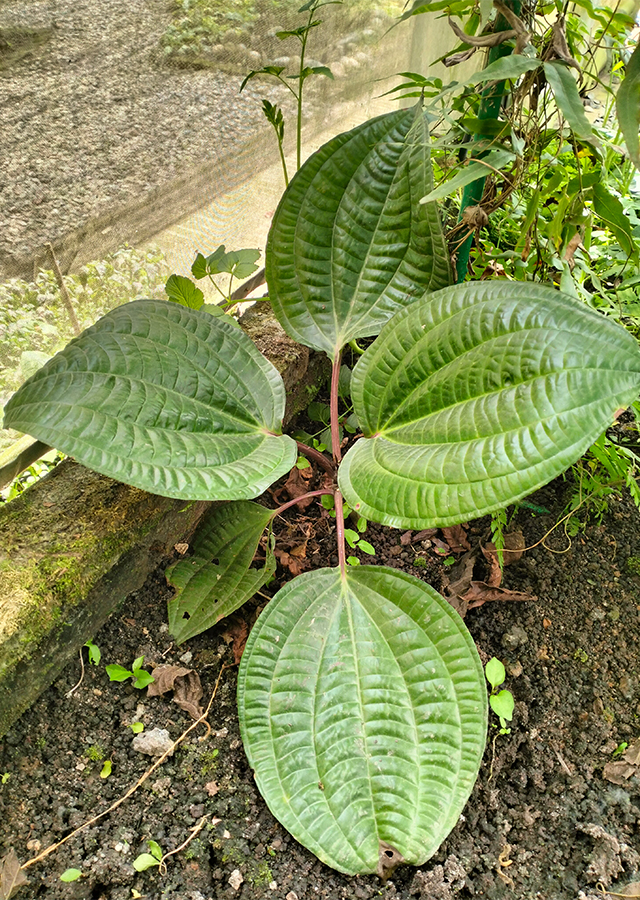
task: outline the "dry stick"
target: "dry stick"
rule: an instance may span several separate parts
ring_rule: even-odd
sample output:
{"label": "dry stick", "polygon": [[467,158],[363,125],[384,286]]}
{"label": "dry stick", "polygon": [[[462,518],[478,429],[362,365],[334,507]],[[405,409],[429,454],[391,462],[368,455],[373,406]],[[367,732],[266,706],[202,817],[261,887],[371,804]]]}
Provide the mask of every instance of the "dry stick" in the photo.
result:
{"label": "dry stick", "polygon": [[231,301],[242,301],[253,291],[265,283],[265,269],[263,268],[237,288],[230,296]]}
{"label": "dry stick", "polygon": [[61,295],[72,325],[75,335],[79,335],[81,330],[78,322],[61,272],[51,243],[46,243],[45,247],[52,263],[55,276]]}
{"label": "dry stick", "polygon": [[[159,863],[159,871],[162,876],[167,875],[166,863],[165,861],[170,857],[182,851],[197,835],[203,828],[208,817],[206,814],[194,828],[192,828],[188,838],[177,848],[163,855]],[[222,820],[213,818],[213,824],[216,824]]]}
{"label": "dry stick", "polygon": [[76,684],[67,692],[65,696],[67,699],[71,697],[82,683],[85,675],[85,670],[83,658],[82,647],[81,647],[79,652],[80,658],[81,670],[81,674],[80,678]]}
{"label": "dry stick", "polygon": [[178,745],[201,723],[205,723],[210,728],[206,720],[217,692],[221,676],[224,670],[233,667],[232,665],[223,665],[217,678],[212,695],[204,712],[194,723],[180,735],[172,745],[139,779],[126,793],[108,808],[83,824],[61,840],[47,848],[35,857],[29,860],[20,867],[22,871],[42,860],[79,833],[115,810],[127,800],[175,750]]}

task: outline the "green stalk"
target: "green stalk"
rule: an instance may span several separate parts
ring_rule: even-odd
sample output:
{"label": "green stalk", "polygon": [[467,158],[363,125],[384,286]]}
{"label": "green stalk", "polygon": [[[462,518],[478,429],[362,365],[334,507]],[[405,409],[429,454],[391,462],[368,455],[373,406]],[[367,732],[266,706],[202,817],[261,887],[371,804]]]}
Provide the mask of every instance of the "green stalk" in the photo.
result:
{"label": "green stalk", "polygon": [[[478,117],[481,120],[498,120],[502,102],[505,92],[505,80],[486,87],[483,91]],[[486,177],[482,177],[464,187],[460,211],[459,221],[462,221],[464,212],[467,208],[479,205],[483,195],[486,181]],[[457,283],[464,281],[467,274],[468,262],[474,235],[470,234],[459,247],[456,265]],[[510,55],[513,49],[501,44],[490,49],[487,61],[487,65],[502,57]],[[521,0],[504,0],[505,4],[518,16],[521,11]],[[503,16],[499,15],[496,21],[495,31],[507,30],[510,26]],[[476,141],[484,139],[482,135],[478,134],[474,137]],[[480,153],[476,158],[480,158],[484,154]]]}

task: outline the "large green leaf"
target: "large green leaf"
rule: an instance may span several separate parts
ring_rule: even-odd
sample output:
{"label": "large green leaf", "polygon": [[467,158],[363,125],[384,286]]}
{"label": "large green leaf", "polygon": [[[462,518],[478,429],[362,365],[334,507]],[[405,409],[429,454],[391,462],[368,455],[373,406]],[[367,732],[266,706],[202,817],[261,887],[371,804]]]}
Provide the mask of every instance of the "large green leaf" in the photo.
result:
{"label": "large green leaf", "polygon": [[632,403],[640,389],[640,351],[634,338],[620,326],[550,287],[504,282],[470,282],[432,294],[395,316],[354,368],[351,385],[355,411],[365,435],[347,454],[339,471],[339,485],[348,503],[362,515],[391,526],[421,528],[461,522],[510,504],[546,483],[573,463],[614,419],[615,411]]}
{"label": "large green leaf", "polygon": [[619,125],[622,132],[629,155],[636,167],[640,170],[640,140],[639,136],[640,126],[640,44],[638,44],[625,68],[625,77],[618,89],[616,100],[616,108]]}
{"label": "large green leaf", "polygon": [[288,187],[275,214],[267,245],[266,274],[272,306],[287,334],[305,345],[327,352],[332,358],[351,339],[376,334],[397,309],[404,307],[428,290],[434,290],[451,283],[449,256],[435,204],[418,203],[433,188],[426,114],[418,107],[381,116],[329,141],[303,165]]}
{"label": "large green leaf", "polygon": [[241,662],[238,687],[240,725],[245,748],[259,788],[274,815],[302,843],[326,863],[347,874],[383,871],[386,855],[418,865],[430,857],[456,823],[476,779],[486,739],[486,693],[482,669],[474,644],[460,618],[433,588],[411,576],[384,567],[364,566],[349,568],[343,581],[338,569],[324,569],[304,574],[285,586],[266,607],[252,631]]}
{"label": "large green leaf", "polygon": [[260,539],[274,512],[250,501],[238,501],[223,504],[213,509],[199,526],[193,545],[194,555],[168,568],[165,574],[169,583],[177,589],[177,593],[168,603],[169,630],[179,644],[209,628],[239,608],[262,587],[275,570],[275,556],[269,547],[263,568],[250,568]]}
{"label": "large green leaf", "polygon": [[560,61],[550,61],[543,64],[547,80],[553,91],[557,105],[576,137],[582,140],[597,145],[598,142],[586,115],[576,82],[571,72],[565,63]]}
{"label": "large green leaf", "polygon": [[499,169],[515,159],[515,154],[507,150],[502,149],[491,152],[481,160],[472,160],[454,176],[441,184],[420,201],[423,203],[438,200],[450,195],[460,188],[490,174],[492,170]]}
{"label": "large green leaf", "polygon": [[5,426],[25,432],[71,456],[98,472],[156,494],[184,499],[244,499],[257,496],[295,464],[296,444],[290,437],[279,435],[285,402],[285,392],[281,377],[246,335],[225,320],[166,301],[140,300],[117,308],[79,336],[22,386],[5,407]]}
{"label": "large green leaf", "polygon": [[637,255],[637,248],[635,243],[630,219],[625,214],[624,208],[620,200],[608,191],[604,184],[597,182],[592,186],[593,198],[593,208],[595,212],[607,225],[609,229],[615,236],[623,250],[629,256]]}

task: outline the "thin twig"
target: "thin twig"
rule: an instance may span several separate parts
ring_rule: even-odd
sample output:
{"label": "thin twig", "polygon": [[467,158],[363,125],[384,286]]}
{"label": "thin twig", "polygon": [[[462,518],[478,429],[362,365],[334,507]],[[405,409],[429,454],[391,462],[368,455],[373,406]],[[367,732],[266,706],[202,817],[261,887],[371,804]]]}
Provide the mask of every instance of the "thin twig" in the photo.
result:
{"label": "thin twig", "polygon": [[62,298],[64,304],[70,319],[75,335],[79,335],[81,331],[74,309],[60,270],[55,254],[54,249],[51,243],[46,243],[45,247],[52,263],[54,273]]}
{"label": "thin twig", "polygon": [[82,646],[79,652],[81,668],[81,674],[80,678],[76,684],[67,692],[65,696],[67,699],[71,697],[82,683],[84,679],[85,671],[84,663],[83,659]]}
{"label": "thin twig", "polygon": [[201,723],[207,724],[206,720],[217,692],[221,676],[224,670],[233,666],[223,664],[216,681],[215,686],[208,704],[202,715],[172,743],[171,747],[166,751],[162,755],[138,780],[123,796],[113,803],[110,807],[84,823],[58,842],[48,847],[36,856],[24,863],[20,868],[24,870],[45,858],[83,830],[117,809],[121,805],[146,781],[175,750],[180,743]]}
{"label": "thin twig", "polygon": [[[167,872],[165,861],[172,856],[183,850],[197,835],[202,829],[209,815],[204,815],[201,820],[191,831],[187,839],[177,848],[163,855],[159,863],[159,871],[162,876],[166,876]],[[222,820],[214,818],[213,823],[216,824]]]}

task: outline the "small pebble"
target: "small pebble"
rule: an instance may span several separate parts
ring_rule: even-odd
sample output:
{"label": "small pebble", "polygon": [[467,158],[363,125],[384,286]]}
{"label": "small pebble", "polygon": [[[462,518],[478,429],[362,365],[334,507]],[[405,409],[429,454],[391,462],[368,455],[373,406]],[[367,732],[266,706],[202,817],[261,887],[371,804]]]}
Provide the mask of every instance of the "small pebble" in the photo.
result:
{"label": "small pebble", "polygon": [[240,887],[244,880],[240,870],[236,869],[231,874],[228,880],[228,882],[235,891],[238,891]]}
{"label": "small pebble", "polygon": [[135,736],[132,743],[133,749],[138,752],[147,754],[153,756],[160,756],[171,749],[170,755],[173,755],[173,742],[167,730],[165,729],[155,728],[151,730],[143,732]]}

